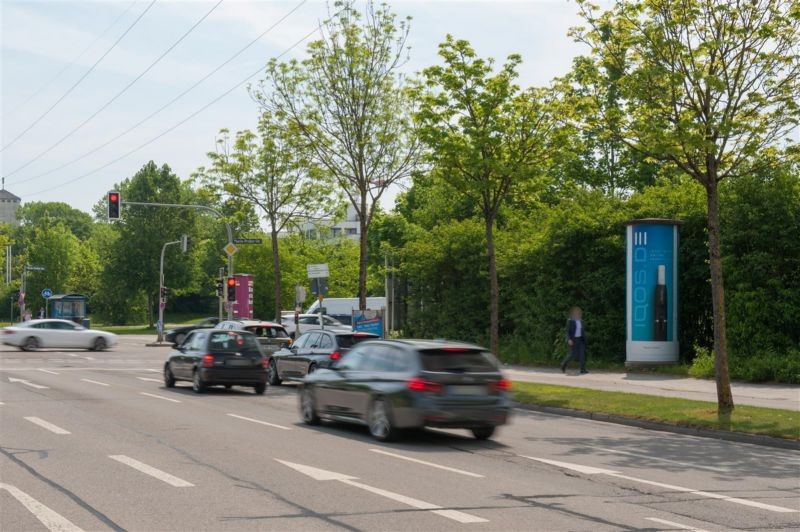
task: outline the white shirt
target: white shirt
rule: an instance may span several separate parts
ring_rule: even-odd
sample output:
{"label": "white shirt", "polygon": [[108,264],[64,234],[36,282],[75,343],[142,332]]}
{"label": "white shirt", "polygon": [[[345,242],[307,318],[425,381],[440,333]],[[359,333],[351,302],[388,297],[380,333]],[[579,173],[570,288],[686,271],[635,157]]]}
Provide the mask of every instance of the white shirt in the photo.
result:
{"label": "white shirt", "polygon": [[575,327],[575,332],[574,336],[577,338],[578,337],[582,337],[582,322],[580,319],[576,319],[575,322],[576,326]]}

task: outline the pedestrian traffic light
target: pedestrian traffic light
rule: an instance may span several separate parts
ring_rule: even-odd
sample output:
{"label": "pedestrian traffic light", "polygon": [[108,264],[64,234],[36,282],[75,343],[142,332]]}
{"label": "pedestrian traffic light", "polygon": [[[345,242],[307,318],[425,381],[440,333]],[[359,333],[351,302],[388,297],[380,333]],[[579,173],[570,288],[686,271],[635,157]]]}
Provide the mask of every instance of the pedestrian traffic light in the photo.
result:
{"label": "pedestrian traffic light", "polygon": [[220,278],[216,280],[216,293],[217,297],[221,297],[220,298],[224,296],[225,282],[222,278]]}
{"label": "pedestrian traffic light", "polygon": [[230,302],[236,301],[236,279],[233,277],[227,277],[227,300]]}
{"label": "pedestrian traffic light", "polygon": [[108,194],[108,220],[116,220],[120,219],[120,205],[121,201],[119,192],[115,191],[110,191]]}

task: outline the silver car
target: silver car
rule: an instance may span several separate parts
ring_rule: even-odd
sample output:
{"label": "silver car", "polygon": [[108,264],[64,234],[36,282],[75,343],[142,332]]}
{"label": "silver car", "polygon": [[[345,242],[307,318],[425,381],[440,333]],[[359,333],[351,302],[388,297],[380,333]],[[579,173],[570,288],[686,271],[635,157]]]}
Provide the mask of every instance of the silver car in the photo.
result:
{"label": "silver car", "polygon": [[85,328],[71,321],[60,319],[37,319],[6,327],[3,331],[2,341],[6,345],[14,346],[26,351],[34,351],[40,348],[75,348],[102,351],[117,344],[117,336],[113,333]]}
{"label": "silver car", "polygon": [[217,329],[239,331],[247,331],[253,333],[257,338],[259,343],[266,354],[270,354],[279,350],[292,344],[292,340],[286,329],[281,325],[273,322],[258,320],[242,319],[240,320],[228,320],[221,322],[213,328]]}

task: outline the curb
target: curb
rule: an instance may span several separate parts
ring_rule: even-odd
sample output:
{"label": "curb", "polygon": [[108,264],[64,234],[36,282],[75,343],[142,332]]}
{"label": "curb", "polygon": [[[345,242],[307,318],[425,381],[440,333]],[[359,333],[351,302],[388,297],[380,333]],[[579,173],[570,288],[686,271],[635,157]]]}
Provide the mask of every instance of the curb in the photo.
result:
{"label": "curb", "polygon": [[616,415],[557,407],[552,407],[529,404],[514,403],[516,408],[523,410],[573,417],[617,424],[646,429],[715,439],[740,443],[744,443],[791,450],[800,450],[800,441],[760,435],[729,431],[691,427],[625,417]]}
{"label": "curb", "polygon": [[154,343],[149,343],[143,344],[147,347],[170,347],[174,344],[166,342],[157,343],[159,342],[152,342]]}

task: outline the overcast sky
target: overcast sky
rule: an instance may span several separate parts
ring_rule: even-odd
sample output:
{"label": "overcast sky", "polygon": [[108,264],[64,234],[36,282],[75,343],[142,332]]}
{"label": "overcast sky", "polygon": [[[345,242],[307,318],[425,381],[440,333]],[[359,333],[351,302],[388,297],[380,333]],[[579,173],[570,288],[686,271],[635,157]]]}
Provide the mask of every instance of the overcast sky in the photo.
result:
{"label": "overcast sky", "polygon": [[[2,103],[2,144],[0,175],[6,176],[6,188],[26,201],[63,201],[87,211],[114,183],[132,175],[148,160],[169,164],[182,179],[204,164],[220,127],[234,131],[255,126],[258,110],[243,86],[230,92],[205,110],[135,153],[115,160],[165,132],[222,95],[314,29],[327,12],[326,2],[309,0],[239,57],[160,113],[102,149],[57,171],[53,170],[93,150],[133,126],[198,81],[302,2],[225,0],[193,32],[120,97],[73,134],[66,136],[130,83],[206,13],[217,2],[158,0],[145,12],[152,0],[120,0],[93,2],[0,0]],[[569,28],[580,23],[574,1],[562,0],[497,1],[396,1],[389,2],[397,15],[413,17],[410,39],[411,59],[405,70],[415,72],[438,61],[437,46],[447,33],[471,41],[480,55],[501,59],[513,52],[523,56],[521,85],[543,85],[569,69],[573,57],[585,51],[566,35]],[[139,21],[97,65],[75,89],[24,135],[19,136],[77,82],[143,12]],[[303,43],[284,57],[301,57],[306,47]]]}

